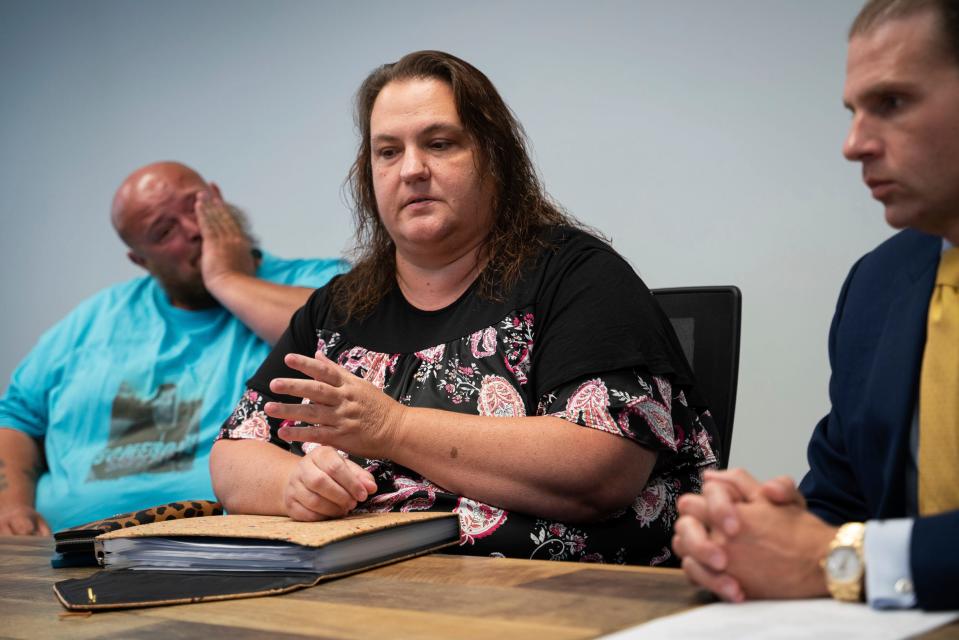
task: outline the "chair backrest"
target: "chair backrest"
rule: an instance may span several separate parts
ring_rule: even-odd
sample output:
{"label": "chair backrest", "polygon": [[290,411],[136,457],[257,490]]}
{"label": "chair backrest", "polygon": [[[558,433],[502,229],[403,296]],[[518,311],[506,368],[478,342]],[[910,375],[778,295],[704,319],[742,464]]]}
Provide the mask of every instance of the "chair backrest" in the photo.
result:
{"label": "chair backrest", "polygon": [[708,402],[721,440],[720,469],[728,466],[737,391],[740,345],[741,311],[741,291],[736,286],[711,286],[703,287],[662,288],[652,290],[655,299],[671,322],[689,363],[695,374],[699,390]]}

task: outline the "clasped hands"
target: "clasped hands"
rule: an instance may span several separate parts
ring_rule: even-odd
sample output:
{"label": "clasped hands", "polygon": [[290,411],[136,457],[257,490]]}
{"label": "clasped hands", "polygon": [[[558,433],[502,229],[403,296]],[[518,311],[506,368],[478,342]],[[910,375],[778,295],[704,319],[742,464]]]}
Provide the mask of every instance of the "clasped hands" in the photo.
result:
{"label": "clasped hands", "polygon": [[682,567],[689,581],[708,589],[726,601],[739,602],[748,599],[777,598],[808,598],[828,595],[821,564],[836,530],[806,509],[805,501],[792,480],[784,475],[762,484],[742,469],[727,471],[705,471],[703,494],[687,494],[680,497],[677,505],[680,516],[675,525],[673,548],[682,558]]}
{"label": "clasped hands", "polygon": [[300,422],[305,426],[282,426],[277,435],[289,441],[313,442],[324,445],[313,449],[300,460],[289,476],[284,491],[283,501],[289,517],[299,520],[319,520],[344,516],[377,490],[373,475],[339,453],[338,449],[371,458],[388,458],[399,444],[407,408],[394,400],[370,383],[350,373],[318,352],[311,358],[297,354],[286,354],[284,361],[289,367],[305,374],[310,379],[276,378],[270,384],[271,392],[303,398],[309,403],[297,404],[269,402],[263,408],[269,417]]}

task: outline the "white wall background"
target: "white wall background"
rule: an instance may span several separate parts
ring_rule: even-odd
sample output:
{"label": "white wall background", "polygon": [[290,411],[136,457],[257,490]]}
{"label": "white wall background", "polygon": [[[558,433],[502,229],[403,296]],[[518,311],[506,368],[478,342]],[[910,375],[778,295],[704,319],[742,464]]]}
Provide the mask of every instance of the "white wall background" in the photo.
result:
{"label": "white wall background", "polygon": [[415,49],[445,49],[475,64],[491,78],[527,128],[539,168],[551,193],[579,218],[605,231],[651,287],[735,283],[744,291],[741,378],[731,461],[763,476],[805,472],[805,441],[827,406],[826,332],[840,284],[853,260],[891,233],[840,147],[849,118],[841,107],[846,30],[861,0],[708,0],[412,2],[227,1],[3,0],[0,4],[0,376],[1,386],[41,333],[82,299],[102,287],[137,274],[107,222],[112,192],[131,169],[157,159],[181,159],[220,183],[226,196],[249,210],[256,231],[269,251],[290,257],[338,254],[349,240],[349,215],[340,190],[356,144],[350,109],[352,94],[369,70]]}

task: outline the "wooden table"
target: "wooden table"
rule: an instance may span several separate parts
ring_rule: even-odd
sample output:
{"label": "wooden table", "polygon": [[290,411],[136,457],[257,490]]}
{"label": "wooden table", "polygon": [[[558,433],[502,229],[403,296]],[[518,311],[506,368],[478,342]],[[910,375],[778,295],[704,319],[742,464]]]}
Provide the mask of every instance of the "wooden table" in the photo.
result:
{"label": "wooden table", "polygon": [[[705,603],[705,595],[688,585],[678,570],[440,555],[421,557],[280,596],[89,614],[67,613],[51,592],[54,581],[88,575],[93,569],[50,569],[49,560],[53,546],[51,538],[0,537],[0,637],[34,640],[41,638],[143,638],[149,640],[279,638],[375,638],[384,639],[421,638],[553,638],[558,639],[591,638]],[[956,637],[959,627],[952,625],[927,636],[937,638]]]}
{"label": "wooden table", "polygon": [[171,639],[227,637],[238,639],[269,636],[282,639],[305,638],[552,638],[561,639],[590,638],[697,605],[704,598],[675,570],[442,555],[420,557],[280,596],[80,615],[67,613],[52,594],[54,581],[88,575],[93,569],[51,569],[49,563],[53,543],[50,538],[0,537],[0,638],[126,638]]}

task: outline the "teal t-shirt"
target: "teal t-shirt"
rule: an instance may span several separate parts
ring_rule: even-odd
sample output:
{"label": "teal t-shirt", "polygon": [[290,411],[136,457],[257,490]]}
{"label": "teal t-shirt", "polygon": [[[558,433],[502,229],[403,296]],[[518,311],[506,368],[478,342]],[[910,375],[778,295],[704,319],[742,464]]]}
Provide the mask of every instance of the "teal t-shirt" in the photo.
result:
{"label": "teal t-shirt", "polygon": [[[0,426],[18,429],[41,441],[47,465],[36,486],[36,506],[54,531],[115,514],[179,500],[214,499],[207,462],[213,440],[245,389],[245,382],[270,352],[270,347],[224,308],[190,311],[173,307],[155,278],[146,276],[110,287],[86,300],[44,335],[13,374],[9,388],[0,401]],[[317,288],[347,268],[339,260],[282,260],[266,254],[256,275],[271,282]]]}

